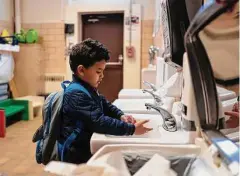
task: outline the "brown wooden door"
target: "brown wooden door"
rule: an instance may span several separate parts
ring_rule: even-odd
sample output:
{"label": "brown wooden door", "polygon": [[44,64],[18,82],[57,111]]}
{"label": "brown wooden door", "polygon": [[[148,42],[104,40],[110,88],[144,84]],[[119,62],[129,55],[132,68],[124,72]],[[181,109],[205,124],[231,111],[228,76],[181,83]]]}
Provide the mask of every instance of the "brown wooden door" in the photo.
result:
{"label": "brown wooden door", "polygon": [[111,102],[117,99],[119,91],[123,88],[123,68],[122,64],[119,64],[118,61],[119,55],[123,55],[123,14],[89,14],[87,15],[82,15],[82,20],[83,24],[82,27],[83,40],[87,38],[91,38],[99,41],[105,45],[109,49],[110,53],[110,60],[106,67],[104,74],[104,78],[102,82],[99,87],[100,94],[101,93]]}

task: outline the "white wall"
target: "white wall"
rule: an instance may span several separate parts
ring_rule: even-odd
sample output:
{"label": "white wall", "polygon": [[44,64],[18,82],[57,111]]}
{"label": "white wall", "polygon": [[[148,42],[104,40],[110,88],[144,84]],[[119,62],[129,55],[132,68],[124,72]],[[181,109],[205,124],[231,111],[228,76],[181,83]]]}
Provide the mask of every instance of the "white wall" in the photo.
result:
{"label": "white wall", "polygon": [[[96,8],[101,7],[113,6],[118,7],[129,7],[130,3],[130,0],[21,0],[21,9],[22,7],[21,14],[22,22],[25,23],[32,23],[53,22],[58,22],[64,19],[63,12],[63,8],[66,4],[73,5],[79,5],[87,7],[88,6],[95,6]],[[132,3],[140,4],[142,7],[142,14],[143,20],[153,20],[154,18],[155,6],[155,0],[131,0],[134,2]],[[0,2],[4,2],[8,5],[10,0],[0,0]],[[4,7],[2,11],[1,6],[0,9],[1,9],[0,13],[4,11]]]}
{"label": "white wall", "polygon": [[64,17],[64,0],[21,0],[21,21],[24,23],[44,23],[59,22],[63,21]]}
{"label": "white wall", "polygon": [[[66,23],[75,23],[75,33],[71,42],[76,43],[81,41],[79,27],[80,24],[79,19],[79,13],[94,12],[113,12],[120,11],[125,12],[125,15],[129,13],[130,0],[21,0],[21,19],[22,23],[47,23],[64,21]],[[133,41],[136,52],[136,60],[130,60],[124,56],[124,85],[123,83],[124,88],[140,88],[140,84],[141,62],[141,22],[138,32],[134,32],[137,36]],[[155,0],[133,0],[133,3],[137,4],[140,10],[134,11],[138,13],[142,20],[154,20],[155,4]],[[127,30],[125,30],[124,37],[124,53],[125,51],[125,47],[128,46],[128,36],[129,34]],[[70,74],[69,69],[66,73]]]}
{"label": "white wall", "polygon": [[[91,6],[95,6],[96,8],[101,7],[113,6],[118,7],[123,7],[128,8],[130,5],[130,0],[64,0],[69,2],[67,3],[70,5],[79,5],[87,7],[91,5]],[[155,0],[132,0],[132,2],[136,4],[140,4],[142,8],[142,19],[145,20],[152,20],[154,19],[155,7]]]}
{"label": "white wall", "polygon": [[13,0],[0,0],[0,20],[7,21],[11,21],[13,20],[12,16],[13,18]]}
{"label": "white wall", "polygon": [[[141,50],[141,6],[136,3],[133,7],[133,14],[139,15],[140,23],[135,28],[132,37],[132,45],[135,47],[136,55],[135,59],[131,59],[127,58],[126,53],[126,46],[128,46],[129,41],[129,35],[128,28],[125,24],[124,29],[124,55],[123,82],[123,88],[140,88],[140,80],[141,80],[140,76],[141,70],[141,54],[140,56]],[[107,5],[102,3],[96,4],[98,3],[91,4],[87,1],[83,1],[83,3],[77,4],[73,3],[69,3],[65,10],[65,23],[75,23],[75,32],[73,36],[71,36],[71,42],[76,43],[81,41],[81,30],[79,18],[79,14],[93,12],[91,13],[108,12],[115,12],[120,11],[125,13],[125,16],[128,16],[129,10],[128,5],[119,3],[118,4],[112,3]],[[68,65],[68,59],[67,62],[67,76],[69,80],[71,77],[71,72]],[[69,39],[66,40],[70,41]]]}
{"label": "white wall", "polygon": [[142,7],[142,19],[145,20],[154,20],[155,12],[155,1],[157,0],[134,0],[133,2],[141,5]]}

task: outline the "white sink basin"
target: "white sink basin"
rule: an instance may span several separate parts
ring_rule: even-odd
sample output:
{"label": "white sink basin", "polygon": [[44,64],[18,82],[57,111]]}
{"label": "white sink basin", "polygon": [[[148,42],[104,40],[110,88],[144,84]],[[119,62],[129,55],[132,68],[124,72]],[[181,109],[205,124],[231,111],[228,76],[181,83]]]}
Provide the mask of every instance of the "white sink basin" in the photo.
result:
{"label": "white sink basin", "polygon": [[[156,153],[161,155],[162,156],[166,157],[173,156],[180,156],[189,155],[187,156],[194,155],[200,155],[201,149],[199,146],[195,145],[164,145],[144,144],[113,144],[111,145],[106,145],[101,148],[98,152],[93,155],[91,159],[87,162],[88,165],[92,165],[95,161],[104,155],[109,153],[112,152],[120,151],[123,153],[136,152],[141,153],[156,154]],[[118,162],[116,161],[116,163],[120,163]]]}
{"label": "white sink basin", "polygon": [[[148,93],[143,93],[142,89],[123,89],[119,92],[118,97],[120,99],[153,99],[152,95],[151,95]],[[150,90],[149,88],[148,90]]]}
{"label": "white sink basin", "polygon": [[[149,103],[154,104],[154,100],[152,99],[117,99],[112,103],[124,112],[127,113],[144,114],[159,114],[156,110],[152,109],[151,110],[147,110],[145,106],[145,103]],[[172,110],[172,106],[175,100],[175,98],[171,97],[167,97],[163,98],[163,104],[161,107],[165,109],[169,112],[173,111]]]}
{"label": "white sink basin", "polygon": [[[199,146],[195,145],[162,145],[144,144],[117,144],[113,145],[106,145],[101,148],[98,152],[94,154],[92,158],[87,162],[88,165],[92,165],[95,161],[96,160],[104,155],[109,153],[112,152],[120,151],[123,153],[136,152],[141,153],[156,154],[156,153],[161,155],[162,156],[166,157],[173,156],[195,155],[199,155],[201,151],[201,149]],[[116,163],[120,163],[118,162],[116,161]]]}
{"label": "white sink basin", "polygon": [[[148,93],[143,93],[142,90],[144,89],[123,89],[119,92],[118,97],[120,99],[152,99],[153,97]],[[217,90],[219,97],[221,101],[225,101],[237,97],[235,92],[227,90],[228,89],[222,88],[217,86]],[[152,89],[148,89],[146,90],[150,90]]]}
{"label": "white sink basin", "polygon": [[217,85],[217,89],[218,95],[221,101],[224,101],[232,99],[236,97],[236,93],[232,91],[228,90],[224,88],[218,87]]}
{"label": "white sink basin", "polygon": [[153,130],[144,135],[122,136],[117,136],[109,135],[94,133],[91,139],[91,152],[94,153],[99,150],[102,146],[109,144],[175,144],[173,145],[189,144],[190,142],[189,132],[183,131],[181,130],[180,125],[180,118],[176,118],[176,119],[178,126],[178,131],[174,132],[170,132],[166,131],[162,128],[162,118],[160,115],[144,114],[130,114],[138,120],[143,119],[148,119],[151,121],[145,125],[154,129]]}
{"label": "white sink basin", "polygon": [[[143,68],[141,72],[142,72],[141,76],[142,80],[146,80],[151,83],[155,85],[156,83],[156,66],[152,66],[154,67]],[[146,89],[150,88],[148,87],[142,83],[141,88]]]}

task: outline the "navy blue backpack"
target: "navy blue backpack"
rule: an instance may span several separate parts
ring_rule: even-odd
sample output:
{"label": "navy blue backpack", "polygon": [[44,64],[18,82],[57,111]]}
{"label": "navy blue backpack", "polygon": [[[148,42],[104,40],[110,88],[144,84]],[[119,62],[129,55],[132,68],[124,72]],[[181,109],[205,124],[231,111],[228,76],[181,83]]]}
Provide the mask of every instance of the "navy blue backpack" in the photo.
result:
{"label": "navy blue backpack", "polygon": [[91,99],[91,96],[87,90],[83,86],[78,83],[72,83],[69,81],[64,81],[61,85],[63,89],[62,91],[51,93],[46,99],[43,106],[43,120],[42,125],[38,128],[33,137],[32,142],[37,143],[36,150],[36,160],[38,164],[42,164],[46,165],[51,161],[64,161],[64,156],[65,152],[69,149],[70,144],[75,140],[77,136],[80,132],[80,124],[76,128],[63,144],[58,143],[58,139],[60,138],[60,133],[62,122],[62,106],[64,93],[70,91],[77,89],[82,91],[88,95]]}

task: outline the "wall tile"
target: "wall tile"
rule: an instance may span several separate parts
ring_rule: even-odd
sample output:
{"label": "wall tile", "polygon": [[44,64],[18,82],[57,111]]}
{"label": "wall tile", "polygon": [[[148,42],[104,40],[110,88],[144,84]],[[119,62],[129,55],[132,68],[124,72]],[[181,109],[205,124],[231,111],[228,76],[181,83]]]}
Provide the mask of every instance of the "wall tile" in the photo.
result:
{"label": "wall tile", "polygon": [[65,51],[65,44],[64,27],[64,23],[60,22],[62,23],[37,23],[39,24],[31,23],[26,23],[22,24],[22,27],[26,30],[33,28],[37,30],[38,31],[40,40],[39,43],[43,46],[44,58],[41,59],[41,66],[45,73],[61,73],[65,74],[66,70],[65,55],[64,57]]}
{"label": "wall tile", "polygon": [[153,20],[143,20],[142,23],[142,36],[141,53],[141,67],[144,68],[148,66],[149,61],[148,50],[151,45],[153,45],[153,39],[152,35],[153,31]]}
{"label": "wall tile", "polygon": [[59,35],[64,35],[64,31],[65,30],[56,28],[52,28],[47,30],[47,34],[54,35],[56,35],[61,34]]}
{"label": "wall tile", "polygon": [[54,41],[45,41],[44,44],[45,47],[55,47],[64,48],[65,44],[64,46],[64,42]]}
{"label": "wall tile", "polygon": [[56,41],[60,41],[64,42],[65,40],[64,35],[55,35],[55,39]]}
{"label": "wall tile", "polygon": [[45,29],[52,29],[56,28],[56,23],[42,23],[42,28]]}
{"label": "wall tile", "polygon": [[56,37],[55,35],[44,35],[43,38],[44,41],[55,41]]}
{"label": "wall tile", "polygon": [[56,48],[54,47],[48,47],[50,48],[46,48],[46,50],[47,54],[52,55],[52,54],[56,54]]}

